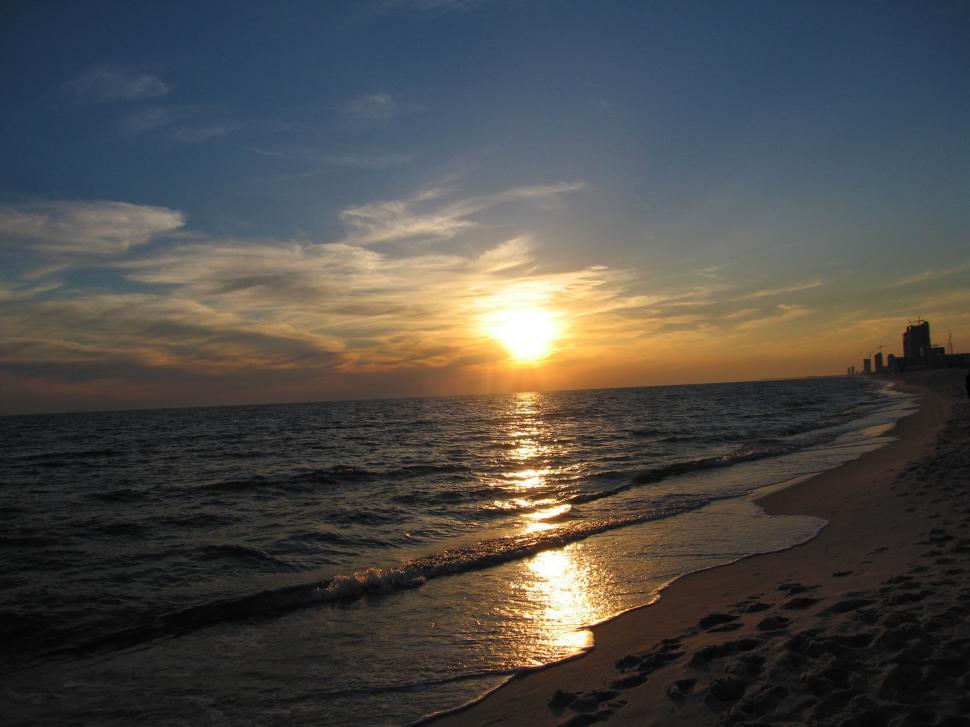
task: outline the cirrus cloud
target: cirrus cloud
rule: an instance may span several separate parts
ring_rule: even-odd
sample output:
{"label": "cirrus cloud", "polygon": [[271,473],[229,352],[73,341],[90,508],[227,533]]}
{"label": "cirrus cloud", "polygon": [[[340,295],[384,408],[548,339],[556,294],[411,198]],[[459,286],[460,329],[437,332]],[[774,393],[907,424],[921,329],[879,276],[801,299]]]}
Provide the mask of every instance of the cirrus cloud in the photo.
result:
{"label": "cirrus cloud", "polygon": [[140,205],[114,201],[71,201],[60,200],[38,202],[26,205],[0,205],[0,245],[26,248],[54,256],[108,256],[123,253],[133,246],[143,245],[158,235],[175,231],[185,225],[185,218],[180,212],[163,207]]}
{"label": "cirrus cloud", "polygon": [[102,103],[106,102],[129,101],[160,97],[169,93],[170,87],[157,75],[111,66],[98,66],[83,73],[71,82],[69,88],[79,100]]}

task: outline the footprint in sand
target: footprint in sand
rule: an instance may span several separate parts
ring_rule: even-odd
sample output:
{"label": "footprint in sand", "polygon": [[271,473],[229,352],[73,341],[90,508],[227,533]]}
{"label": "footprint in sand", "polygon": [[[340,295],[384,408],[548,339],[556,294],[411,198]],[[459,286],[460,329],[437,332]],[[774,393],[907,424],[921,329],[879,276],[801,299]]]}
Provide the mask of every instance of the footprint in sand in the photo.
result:
{"label": "footprint in sand", "polygon": [[723,677],[725,678],[715,679],[705,691],[704,696],[705,700],[709,701],[724,702],[736,701],[742,697],[748,685],[744,681],[731,677]]}
{"label": "footprint in sand", "polygon": [[806,592],[814,589],[817,586],[808,586],[795,582],[785,582],[777,586],[777,590],[778,590],[788,595],[793,595]]}
{"label": "footprint in sand", "polygon": [[836,603],[822,611],[823,614],[839,614],[846,613],[875,604],[875,600],[864,598],[849,598]]}
{"label": "footprint in sand", "polygon": [[698,624],[701,629],[707,629],[737,620],[737,616],[721,613],[712,613],[700,619]]}
{"label": "footprint in sand", "polygon": [[736,622],[734,623],[729,623],[709,629],[708,632],[711,633],[724,633],[733,632],[742,628],[744,624]]}
{"label": "footprint in sand", "polygon": [[771,605],[760,601],[756,601],[756,602],[748,604],[743,610],[743,612],[748,613],[754,613],[764,611],[770,609]]}
{"label": "footprint in sand", "polygon": [[698,680],[695,678],[686,678],[677,680],[668,684],[666,691],[667,697],[676,702],[684,701],[685,697],[692,693],[695,686]]}
{"label": "footprint in sand", "polygon": [[799,597],[790,600],[780,607],[787,610],[803,610],[809,608],[819,602],[818,599],[810,597]]}
{"label": "footprint in sand", "polygon": [[744,652],[748,652],[762,645],[764,641],[757,638],[745,638],[740,640],[708,645],[697,650],[691,659],[690,666],[695,667],[706,667],[711,661]]}
{"label": "footprint in sand", "polygon": [[791,619],[781,616],[771,616],[764,619],[757,624],[758,631],[780,631],[786,629],[791,623]]}

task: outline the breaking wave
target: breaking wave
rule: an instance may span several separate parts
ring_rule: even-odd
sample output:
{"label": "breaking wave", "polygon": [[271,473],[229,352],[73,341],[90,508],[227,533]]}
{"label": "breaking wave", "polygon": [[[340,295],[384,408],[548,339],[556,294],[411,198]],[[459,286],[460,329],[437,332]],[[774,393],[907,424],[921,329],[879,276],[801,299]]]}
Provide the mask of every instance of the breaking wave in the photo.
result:
{"label": "breaking wave", "polygon": [[[605,531],[647,521],[666,518],[703,507],[713,499],[687,496],[671,496],[663,499],[651,513],[625,517],[593,519],[569,523],[553,532],[542,532],[487,539],[470,545],[445,550],[389,568],[368,568],[347,574],[339,574],[320,582],[299,584],[211,602],[163,614],[144,614],[128,627],[107,631],[93,638],[74,640],[74,631],[61,635],[47,634],[41,656],[76,656],[125,648],[158,638],[171,637],[230,621],[276,616],[293,610],[329,602],[346,601],[419,587],[431,579],[488,568],[562,546]],[[211,556],[264,560],[273,558],[265,553],[234,545],[222,545]]]}

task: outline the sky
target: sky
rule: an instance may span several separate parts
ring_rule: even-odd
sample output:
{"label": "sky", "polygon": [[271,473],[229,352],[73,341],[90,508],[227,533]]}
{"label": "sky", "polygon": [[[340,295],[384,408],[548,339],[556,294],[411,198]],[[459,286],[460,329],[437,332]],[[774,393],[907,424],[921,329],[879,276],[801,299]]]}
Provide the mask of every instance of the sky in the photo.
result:
{"label": "sky", "polygon": [[[580,2],[576,0],[361,0],[353,2],[5,2],[0,13],[0,413],[257,403],[688,383],[841,373],[877,348],[899,354],[901,333],[910,319],[929,319],[937,343],[951,333],[955,350],[970,350],[970,9],[966,2]],[[488,322],[537,312],[551,321],[550,342],[538,360],[517,360]]]}

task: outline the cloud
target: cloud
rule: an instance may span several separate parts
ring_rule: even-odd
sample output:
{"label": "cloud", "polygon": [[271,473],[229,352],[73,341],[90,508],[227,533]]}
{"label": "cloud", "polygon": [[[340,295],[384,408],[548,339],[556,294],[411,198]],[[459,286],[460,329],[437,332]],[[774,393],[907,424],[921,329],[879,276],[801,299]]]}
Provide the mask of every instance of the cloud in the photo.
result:
{"label": "cloud", "polygon": [[[589,343],[600,335],[612,341],[617,329],[609,313],[626,309],[623,273],[599,266],[554,272],[542,270],[528,237],[516,237],[494,244],[479,253],[454,254],[420,253],[391,258],[369,249],[343,243],[268,242],[206,240],[155,248],[109,264],[127,279],[134,292],[112,293],[96,290],[53,290],[44,298],[18,299],[15,306],[0,301],[0,316],[6,336],[0,346],[0,371],[76,380],[100,380],[118,376],[132,381],[156,379],[160,370],[172,371],[172,376],[235,376],[242,371],[251,377],[261,370],[270,382],[299,371],[301,376],[370,375],[393,371],[490,365],[505,356],[477,323],[498,308],[514,304],[548,305],[573,325],[583,325]],[[596,317],[583,321],[590,309],[600,311]]]}
{"label": "cloud", "polygon": [[780,304],[768,310],[765,315],[743,322],[736,327],[740,330],[750,330],[780,323],[811,315],[816,312],[812,309],[804,306],[791,304]]}
{"label": "cloud", "polygon": [[367,8],[366,15],[379,15],[384,13],[401,12],[415,12],[428,13],[458,11],[467,11],[476,9],[488,0],[378,0]]}
{"label": "cloud", "polygon": [[249,151],[262,156],[293,160],[317,164],[327,167],[346,167],[362,169],[383,169],[406,164],[414,160],[415,155],[408,153],[353,152],[329,153],[305,149],[277,150],[250,146]]}
{"label": "cloud", "polygon": [[965,271],[970,269],[970,263],[965,263],[960,265],[947,268],[927,270],[908,276],[887,284],[883,287],[891,288],[907,286],[916,284],[930,280],[937,279]]}
{"label": "cloud", "polygon": [[350,100],[341,107],[342,113],[349,118],[364,121],[387,121],[393,118],[406,114],[414,113],[423,110],[420,106],[403,103],[389,94],[384,92],[362,94]]}
{"label": "cloud", "polygon": [[720,317],[725,320],[737,320],[745,318],[750,318],[762,310],[758,308],[743,308],[741,309],[733,311]]}
{"label": "cloud", "polygon": [[68,86],[80,101],[105,102],[128,101],[160,97],[169,93],[170,87],[156,75],[112,66],[99,66],[87,71],[79,76]]}
{"label": "cloud", "polygon": [[0,303],[27,300],[36,296],[56,289],[60,287],[60,283],[46,281],[40,284],[20,283],[7,283],[0,280]]}
{"label": "cloud", "polygon": [[796,283],[789,286],[778,288],[760,290],[735,298],[736,301],[748,300],[779,295],[807,290],[821,287],[825,284],[821,279],[807,282]]}
{"label": "cloud", "polygon": [[346,242],[359,245],[369,245],[418,239],[429,240],[446,240],[480,225],[471,216],[500,205],[518,201],[547,206],[560,204],[564,195],[584,189],[583,183],[557,183],[559,184],[516,187],[498,193],[448,201],[442,199],[448,196],[449,189],[429,189],[407,199],[377,202],[346,209],[340,215],[349,232]]}
{"label": "cloud", "polygon": [[120,121],[120,126],[123,132],[132,136],[140,136],[153,134],[165,141],[176,143],[198,143],[229,134],[237,128],[238,124],[205,118],[204,112],[193,108],[164,106],[150,106],[125,115]]}
{"label": "cloud", "polygon": [[173,296],[139,293],[118,294],[90,293],[86,295],[33,301],[14,308],[0,308],[7,333],[0,345],[0,371],[32,377],[45,377],[60,381],[78,381],[124,379],[129,382],[167,380],[232,377],[242,373],[251,377],[258,372],[303,370],[305,375],[330,369],[340,347],[339,341],[292,328],[278,321],[263,322],[242,320],[231,312],[219,311],[200,303]]}
{"label": "cloud", "polygon": [[23,206],[9,205],[0,206],[0,246],[28,248],[48,255],[84,257],[117,255],[134,246],[142,245],[159,235],[177,230],[185,224],[182,213],[167,208],[109,201],[80,202],[76,201],[46,201]]}
{"label": "cloud", "polygon": [[184,113],[175,108],[158,106],[151,106],[128,114],[121,119],[120,123],[122,130],[129,134],[138,135],[146,133],[171,126],[184,118]]}
{"label": "cloud", "polygon": [[[367,381],[382,381],[382,393],[444,392],[446,381],[465,381],[451,390],[473,390],[508,369],[503,349],[487,334],[485,323],[495,313],[517,307],[541,307],[554,314],[563,332],[548,372],[621,366],[640,372],[665,361],[705,360],[724,351],[728,335],[739,346],[767,346],[777,324],[791,342],[806,341],[789,322],[814,314],[807,306],[761,300],[744,306],[731,302],[738,289],[719,272],[715,281],[686,275],[682,284],[658,274],[571,262],[553,253],[552,241],[512,224],[522,216],[499,215],[504,204],[554,209],[584,185],[564,183],[513,187],[488,194],[462,196],[454,187],[433,187],[400,200],[378,201],[343,211],[348,235],[337,241],[220,239],[183,231],[184,217],[175,210],[116,202],[47,202],[24,206],[0,206],[0,242],[16,250],[48,256],[49,275],[0,278],[0,375],[8,388],[88,385],[96,392],[141,391],[140,387],[178,386],[187,403],[213,401],[208,392],[224,386],[224,402],[250,399],[256,381],[263,400],[374,394]],[[586,378],[558,379],[559,385],[582,385]],[[386,244],[421,239],[445,244]],[[123,284],[107,291],[104,281],[120,279]],[[144,244],[164,234],[166,244]]]}
{"label": "cloud", "polygon": [[215,123],[198,123],[181,126],[171,129],[163,136],[166,140],[178,143],[199,143],[229,134],[237,128],[234,124],[213,122]]}

